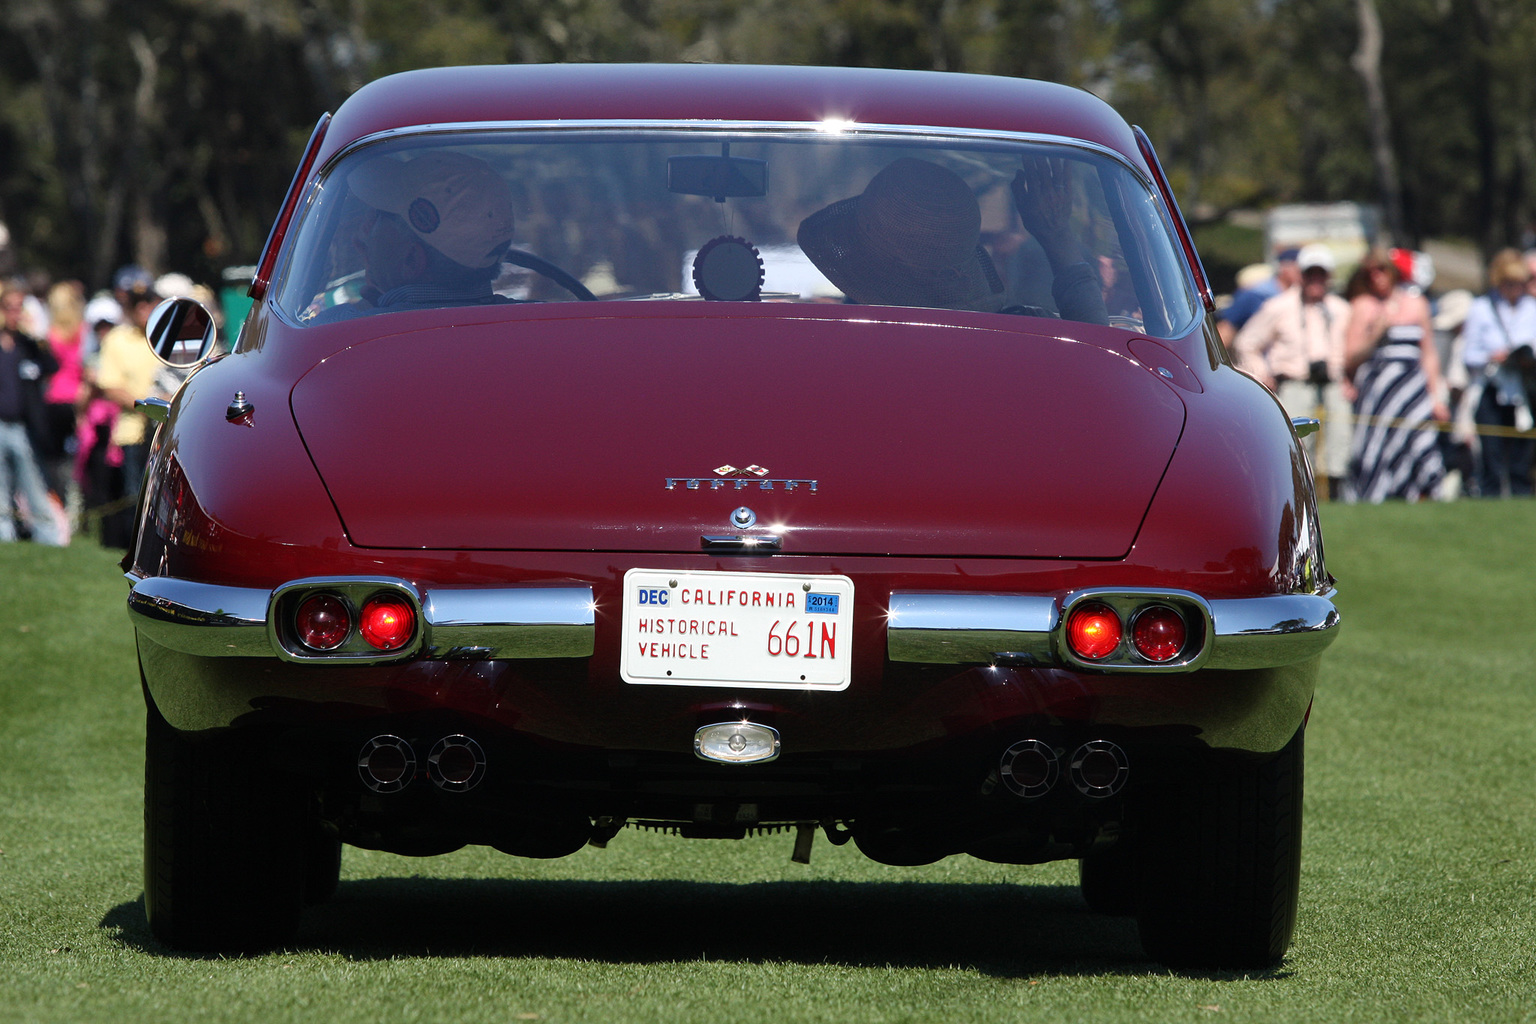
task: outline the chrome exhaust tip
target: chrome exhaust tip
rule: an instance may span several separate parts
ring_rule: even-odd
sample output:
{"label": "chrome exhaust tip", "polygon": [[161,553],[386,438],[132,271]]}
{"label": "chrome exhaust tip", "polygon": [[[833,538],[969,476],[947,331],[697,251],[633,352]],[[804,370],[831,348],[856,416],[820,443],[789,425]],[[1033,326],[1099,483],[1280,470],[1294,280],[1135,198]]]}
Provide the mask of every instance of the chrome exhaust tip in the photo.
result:
{"label": "chrome exhaust tip", "polygon": [[415,753],[407,741],[395,735],[383,734],[372,738],[364,744],[358,756],[358,770],[361,780],[366,787],[376,793],[387,794],[400,791],[415,778],[417,763]]}
{"label": "chrome exhaust tip", "polygon": [[1125,752],[1115,743],[1105,740],[1092,740],[1081,745],[1073,754],[1069,762],[1069,773],[1073,784],[1081,794],[1092,799],[1101,799],[1113,796],[1121,790],[1128,776],[1129,766]]}
{"label": "chrome exhaust tip", "polygon": [[1054,787],[1060,777],[1060,761],[1054,749],[1043,741],[1028,739],[1014,744],[1005,751],[1000,760],[999,773],[1005,785],[1015,794],[1024,799],[1034,799],[1044,795]]}
{"label": "chrome exhaust tip", "polygon": [[483,779],[486,769],[486,759],[483,749],[476,741],[462,734],[454,734],[440,739],[433,747],[427,758],[428,773],[433,783],[443,790],[449,792],[466,792],[474,788]]}

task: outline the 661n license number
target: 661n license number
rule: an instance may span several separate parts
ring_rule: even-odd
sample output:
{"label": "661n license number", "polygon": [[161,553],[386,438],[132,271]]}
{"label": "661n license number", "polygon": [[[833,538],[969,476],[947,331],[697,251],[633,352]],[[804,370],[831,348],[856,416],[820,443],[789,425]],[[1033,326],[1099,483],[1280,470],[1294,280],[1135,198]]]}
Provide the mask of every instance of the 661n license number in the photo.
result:
{"label": "661n license number", "polygon": [[849,685],[852,648],[853,584],[846,576],[763,573],[691,572],[633,569],[625,574],[623,593],[621,676],[628,683],[840,690]]}

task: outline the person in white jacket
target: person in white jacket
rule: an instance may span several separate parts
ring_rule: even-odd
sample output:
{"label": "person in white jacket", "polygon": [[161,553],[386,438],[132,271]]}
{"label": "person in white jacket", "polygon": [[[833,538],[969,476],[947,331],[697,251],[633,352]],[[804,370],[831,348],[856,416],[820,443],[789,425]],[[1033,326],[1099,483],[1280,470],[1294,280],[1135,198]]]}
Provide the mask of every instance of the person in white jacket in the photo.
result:
{"label": "person in white jacket", "polygon": [[1490,291],[1473,302],[1462,330],[1463,356],[1469,376],[1468,401],[1478,430],[1479,454],[1476,492],[1485,497],[1526,496],[1533,494],[1532,469],[1533,442],[1530,438],[1511,436],[1514,431],[1529,431],[1532,427],[1530,400],[1523,383],[1520,364],[1534,358],[1531,347],[1536,346],[1536,298],[1527,292],[1532,273],[1517,250],[1506,249],[1494,254],[1488,272]]}
{"label": "person in white jacket", "polygon": [[[1345,378],[1346,336],[1350,315],[1350,304],[1330,289],[1336,261],[1331,251],[1321,244],[1303,246],[1297,257],[1300,282],[1266,301],[1237,334],[1232,344],[1238,367],[1269,387],[1290,416],[1309,418],[1323,410],[1322,463],[1331,498],[1341,497],[1350,459],[1353,396]],[[1316,463],[1315,436],[1304,439],[1309,457]]]}

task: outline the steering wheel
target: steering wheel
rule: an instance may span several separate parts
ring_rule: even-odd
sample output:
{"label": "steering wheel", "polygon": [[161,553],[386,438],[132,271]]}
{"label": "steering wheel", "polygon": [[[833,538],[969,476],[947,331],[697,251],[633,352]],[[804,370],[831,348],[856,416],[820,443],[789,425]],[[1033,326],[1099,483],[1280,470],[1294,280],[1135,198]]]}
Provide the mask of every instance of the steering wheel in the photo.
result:
{"label": "steering wheel", "polygon": [[507,249],[503,257],[505,262],[527,269],[547,278],[566,290],[578,299],[584,301],[597,301],[597,297],[576,277],[558,266],[532,253],[518,249]]}

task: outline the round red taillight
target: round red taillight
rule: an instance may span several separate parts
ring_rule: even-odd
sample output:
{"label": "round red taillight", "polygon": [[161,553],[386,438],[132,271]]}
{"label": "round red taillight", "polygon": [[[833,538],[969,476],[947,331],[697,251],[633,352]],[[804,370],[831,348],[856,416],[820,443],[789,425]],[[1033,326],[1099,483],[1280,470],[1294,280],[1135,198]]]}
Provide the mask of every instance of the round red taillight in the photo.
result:
{"label": "round red taillight", "polygon": [[1162,605],[1154,605],[1140,612],[1134,622],[1132,630],[1132,642],[1137,652],[1149,661],[1166,662],[1176,658],[1184,649],[1187,633],[1186,625],[1181,615],[1172,608]]}
{"label": "round red taillight", "polygon": [[411,605],[403,599],[392,595],[381,594],[371,598],[364,604],[360,618],[360,631],[363,637],[370,645],[379,650],[388,651],[400,649],[410,641],[415,629],[415,612]]}
{"label": "round red taillight", "polygon": [[1119,647],[1123,633],[1121,621],[1115,611],[1106,605],[1094,602],[1082,605],[1072,611],[1067,621],[1067,642],[1072,651],[1078,656],[1086,660],[1101,660],[1110,656]]}
{"label": "round red taillight", "polygon": [[300,604],[295,615],[294,626],[299,640],[308,648],[319,651],[329,651],[340,647],[350,634],[353,625],[349,608],[340,597],[330,594],[315,594]]}

